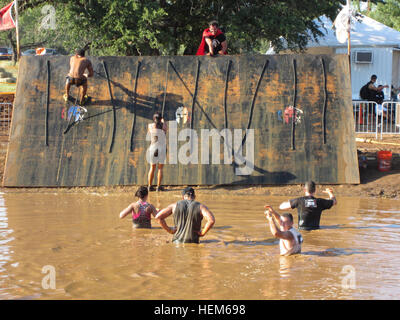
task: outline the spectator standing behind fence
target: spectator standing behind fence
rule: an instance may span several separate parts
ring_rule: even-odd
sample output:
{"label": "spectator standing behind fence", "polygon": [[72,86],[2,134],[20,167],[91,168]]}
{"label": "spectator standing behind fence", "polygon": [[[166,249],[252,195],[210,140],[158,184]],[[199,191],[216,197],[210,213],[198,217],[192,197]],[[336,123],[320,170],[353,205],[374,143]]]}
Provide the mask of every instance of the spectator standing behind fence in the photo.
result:
{"label": "spectator standing behind fence", "polygon": [[371,101],[373,101],[379,104],[382,104],[384,97],[383,89],[385,88],[389,88],[389,86],[387,85],[383,85],[375,86],[376,80],[377,80],[377,76],[376,75],[372,75],[370,81],[361,88],[360,93],[360,98],[364,100]]}
{"label": "spectator standing behind fence", "polygon": [[370,81],[360,89],[360,98],[364,100],[377,102],[377,104],[375,108],[375,113],[378,115],[383,115],[384,119],[386,117],[385,113],[387,112],[387,108],[383,107],[382,105],[384,98],[383,88],[389,88],[389,86],[387,85],[382,85],[376,86],[375,84],[377,79],[377,75],[372,75]]}

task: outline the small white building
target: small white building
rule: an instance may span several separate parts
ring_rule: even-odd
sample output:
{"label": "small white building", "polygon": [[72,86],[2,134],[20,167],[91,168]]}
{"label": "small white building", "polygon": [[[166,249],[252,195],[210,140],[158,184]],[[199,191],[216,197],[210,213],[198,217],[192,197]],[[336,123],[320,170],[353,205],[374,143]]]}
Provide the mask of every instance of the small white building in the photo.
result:
{"label": "small white building", "polygon": [[[354,100],[360,99],[359,94],[360,88],[370,80],[371,75],[376,74],[377,78],[376,84],[389,85],[389,88],[384,90],[385,100],[390,100],[390,86],[392,85],[397,89],[400,85],[400,32],[370,18],[362,15],[360,22],[355,22],[351,31],[351,73],[352,95]],[[317,39],[320,42],[312,41],[308,42],[306,53],[315,54],[347,54],[347,42],[341,44],[336,38],[332,21],[323,15],[320,19],[323,22],[317,22],[320,26],[320,30],[326,35]],[[268,50],[267,54],[274,54],[273,48]]]}

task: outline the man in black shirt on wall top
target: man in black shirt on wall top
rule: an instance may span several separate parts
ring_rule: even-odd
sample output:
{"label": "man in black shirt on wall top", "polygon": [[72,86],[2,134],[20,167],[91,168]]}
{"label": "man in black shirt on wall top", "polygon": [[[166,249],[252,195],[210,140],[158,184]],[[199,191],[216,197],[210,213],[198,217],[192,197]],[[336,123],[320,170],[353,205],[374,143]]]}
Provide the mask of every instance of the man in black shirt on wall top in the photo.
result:
{"label": "man in black shirt on wall top", "polygon": [[316,191],[316,184],[312,181],[308,181],[304,187],[305,196],[287,201],[282,203],[279,208],[283,210],[298,208],[298,225],[299,229],[304,230],[312,230],[320,228],[320,219],[322,211],[330,208],[337,203],[336,199],[331,188],[326,188],[324,192],[328,194],[330,199],[315,198],[314,195]]}

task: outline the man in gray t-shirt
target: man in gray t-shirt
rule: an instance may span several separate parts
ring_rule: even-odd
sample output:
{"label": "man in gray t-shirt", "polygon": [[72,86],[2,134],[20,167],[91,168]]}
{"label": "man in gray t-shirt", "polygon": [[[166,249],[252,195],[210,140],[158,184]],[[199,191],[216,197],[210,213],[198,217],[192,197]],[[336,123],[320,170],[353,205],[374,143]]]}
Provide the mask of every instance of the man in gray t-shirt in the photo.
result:
{"label": "man in gray t-shirt", "polygon": [[[177,202],[172,204],[158,212],[155,218],[157,219],[163,229],[172,234],[173,234],[172,242],[185,243],[199,243],[199,238],[204,236],[215,223],[215,219],[212,212],[204,205],[194,200],[195,198],[194,188],[188,187],[183,190],[182,194],[183,200]],[[169,227],[164,220],[173,213],[173,216],[175,227]],[[203,229],[201,229],[201,223],[203,218],[205,218],[206,223]]]}

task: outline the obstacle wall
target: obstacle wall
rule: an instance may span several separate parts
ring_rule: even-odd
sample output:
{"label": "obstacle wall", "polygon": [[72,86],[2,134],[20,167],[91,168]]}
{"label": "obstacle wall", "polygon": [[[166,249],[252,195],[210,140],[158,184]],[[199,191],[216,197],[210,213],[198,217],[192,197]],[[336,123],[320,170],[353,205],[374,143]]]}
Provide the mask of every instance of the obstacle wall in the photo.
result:
{"label": "obstacle wall", "polygon": [[[170,127],[167,137],[168,148],[163,181],[165,185],[264,184],[296,184],[311,179],[319,183],[359,183],[359,176],[355,142],[348,60],[345,55],[261,55],[251,56],[198,57],[194,56],[136,57],[90,57],[95,71],[94,77],[89,79],[89,94],[92,98],[83,121],[72,125],[68,121],[68,111],[71,104],[66,105],[63,100],[65,78],[69,68],[69,56],[48,57],[21,57],[10,139],[3,184],[12,187],[61,186],[101,186],[146,184],[149,165],[145,157],[150,143],[146,138],[147,125],[151,122],[154,112],[161,111]],[[242,129],[242,135],[235,140],[220,137],[220,163],[212,159],[212,139],[210,138],[208,161],[201,140],[202,129],[217,129],[219,136],[224,128],[234,136],[234,130]],[[252,147],[254,151],[254,159],[241,164],[239,154],[250,154]],[[185,129],[192,129],[192,143],[179,135]],[[174,128],[178,134],[175,145],[169,139]],[[238,175],[238,169],[245,167],[250,168],[247,174]],[[71,87],[71,96],[77,96],[76,87]],[[193,134],[198,136],[198,147],[194,142]],[[176,157],[169,158],[172,152],[178,153]],[[193,156],[187,164],[187,155]]]}

